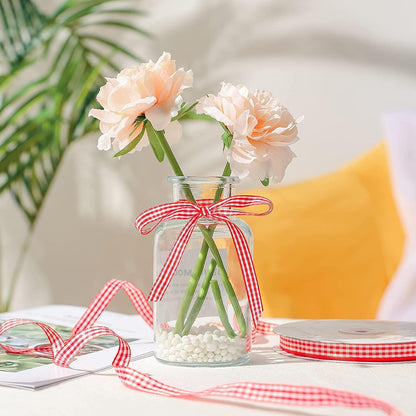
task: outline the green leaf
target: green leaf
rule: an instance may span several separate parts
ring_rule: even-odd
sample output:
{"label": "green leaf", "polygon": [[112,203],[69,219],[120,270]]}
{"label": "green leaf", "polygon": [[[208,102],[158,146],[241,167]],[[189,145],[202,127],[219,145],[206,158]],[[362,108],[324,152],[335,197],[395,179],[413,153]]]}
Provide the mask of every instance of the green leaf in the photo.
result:
{"label": "green leaf", "polygon": [[158,136],[155,131],[153,127],[150,123],[147,123],[146,126],[147,137],[148,137],[151,147],[158,161],[161,162],[164,160],[164,156],[165,154],[163,149],[160,143]]}
{"label": "green leaf", "polygon": [[152,36],[150,33],[131,24],[122,21],[108,20],[104,20],[100,21],[96,21],[86,24],[81,24],[80,27],[91,26],[111,26],[119,28],[127,29],[135,32],[146,37],[147,37],[151,38]]}
{"label": "green leaf", "polygon": [[30,136],[31,132],[36,130],[36,128],[39,124],[43,123],[48,120],[51,116],[51,112],[47,109],[48,110],[41,111],[33,118],[27,120],[10,133],[9,137],[5,138],[0,145],[0,158],[12,148],[16,148],[21,142],[27,140],[25,135]]}
{"label": "green leaf", "polygon": [[[7,178],[4,182],[0,184],[0,192],[5,189],[10,188],[13,184],[18,182],[22,179],[25,172],[29,169],[33,168],[40,155],[48,148],[49,144],[49,139],[45,139],[44,133],[40,132],[36,134],[31,134],[30,136],[37,145],[32,147],[32,152],[28,153],[29,157],[24,161],[20,160],[19,163],[15,164],[15,168],[13,171],[9,168],[9,173],[7,174]],[[53,177],[54,171],[53,169],[51,174]],[[10,164],[14,161],[9,160]]]}
{"label": "green leaf", "polygon": [[67,12],[71,12],[75,10],[79,7],[88,7],[92,5],[99,6],[106,3],[107,3],[113,0],[86,0],[82,2],[78,0],[67,0],[58,8],[51,18],[52,22],[53,21],[60,17]]}
{"label": "green leaf", "polygon": [[144,114],[137,116],[135,122],[137,124],[138,124],[144,121],[146,118]]}
{"label": "green leaf", "polygon": [[225,147],[228,148],[230,148],[233,138],[233,136],[228,130],[224,132],[221,137]]}
{"label": "green leaf", "polygon": [[[133,58],[138,61],[142,62],[143,60],[140,56],[133,52],[123,47],[118,44],[107,39],[103,37],[88,34],[84,34],[82,35],[81,36],[81,40],[89,40],[93,41],[109,46],[115,50],[125,55]],[[91,51],[91,49],[88,50]]]}
{"label": "green leaf", "polygon": [[19,118],[25,110],[32,108],[33,105],[40,100],[49,92],[50,92],[50,88],[46,88],[44,89],[39,91],[34,94],[21,104],[7,120],[7,121],[3,122],[0,127],[0,131],[4,130],[7,127],[12,124],[15,120]]}
{"label": "green leaf", "polygon": [[137,137],[133,140],[125,147],[113,156],[114,157],[118,157],[124,155],[128,153],[135,148],[140,141],[143,137],[145,131],[146,123],[147,125],[146,121],[144,121],[142,130]]}
{"label": "green leaf", "polygon": [[178,116],[173,117],[172,120],[172,121],[181,119],[181,118],[185,117],[188,113],[192,111],[194,107],[199,103],[197,102],[188,107],[186,102],[184,102],[181,107],[177,115]]}
{"label": "green leaf", "polygon": [[[187,111],[181,118],[181,119],[186,120],[198,120],[217,121],[215,119],[205,114],[198,114],[194,111]],[[174,120],[175,118],[171,119]]]}
{"label": "green leaf", "polygon": [[105,9],[97,10],[94,14],[94,15],[110,13],[108,14],[124,14],[133,15],[144,16],[148,14],[146,11],[137,9],[123,9],[115,8],[113,9]]}
{"label": "green leaf", "polygon": [[[83,17],[86,16],[91,15],[91,12],[100,5],[96,4],[89,4],[84,7],[76,11],[68,16],[65,16],[60,23],[62,25],[67,25],[74,21],[78,20]],[[71,10],[75,9],[76,8],[71,8]]]}
{"label": "green leaf", "polygon": [[[100,60],[104,59],[106,57],[102,54],[101,54],[97,51],[90,49],[86,47],[86,53],[89,55],[93,55]],[[105,65],[112,69],[115,73],[119,72],[119,67],[114,63],[110,60]]]}
{"label": "green leaf", "polygon": [[9,61],[14,62],[18,59],[18,51],[17,51],[13,35],[15,32],[13,27],[11,23],[12,17],[9,11],[4,9],[5,3],[3,7],[3,2],[0,2],[0,17],[2,18],[5,29],[5,37],[2,41],[3,45],[7,45],[7,49],[5,48],[6,55]]}
{"label": "green leaf", "polygon": [[33,81],[32,81],[25,85],[17,91],[9,98],[4,100],[0,108],[0,112],[5,108],[7,107],[26,94],[34,88],[46,82],[48,78],[49,77],[45,76]]}
{"label": "green leaf", "polygon": [[22,188],[21,184],[18,184],[18,187],[14,182],[10,188],[11,194],[14,200],[26,217],[30,225],[33,226],[36,216],[36,215],[32,213],[30,209],[27,208],[22,199],[20,195],[21,193],[20,188]]}
{"label": "green leaf", "polygon": [[18,145],[11,151],[7,152],[5,156],[0,160],[0,172],[5,172],[12,163],[17,163],[20,157],[25,151],[30,150],[33,145],[43,137],[36,135],[29,135],[28,139],[23,141]]}
{"label": "green leaf", "polygon": [[20,9],[20,13],[23,14],[24,24],[22,24],[22,29],[27,31],[29,34],[31,39],[35,38],[33,35],[37,33],[39,29],[44,23],[45,19],[42,13],[38,10],[36,8],[32,2],[25,0],[19,0]]}
{"label": "green leaf", "polygon": [[20,22],[16,12],[15,6],[13,5],[13,1],[9,1],[9,6],[12,12],[13,21],[15,36],[16,42],[19,46],[19,48],[22,55],[24,52],[24,43],[22,34],[20,30],[19,31]]}
{"label": "green leaf", "polygon": [[259,181],[261,182],[263,186],[269,186],[269,177],[266,177],[262,180]]}
{"label": "green leaf", "polygon": [[[66,94],[70,92],[71,88],[70,84],[74,82],[74,76],[82,75],[82,71],[81,64],[83,61],[83,51],[78,48],[74,47],[73,51],[72,51],[64,62],[57,85],[57,88],[60,94]],[[82,78],[78,77],[78,81]],[[80,86],[82,84],[76,83]]]}
{"label": "green leaf", "polygon": [[69,131],[69,135],[72,136],[71,132],[73,132],[76,127],[75,122],[77,118],[77,115],[82,108],[88,95],[93,88],[97,81],[97,79],[101,78],[101,71],[103,66],[109,61],[110,57],[104,57],[99,64],[95,66],[95,67],[88,75],[82,86],[81,90],[78,95],[72,107],[73,115],[71,118],[71,125]]}
{"label": "green leaf", "polygon": [[69,35],[66,38],[59,46],[59,50],[58,54],[54,57],[54,60],[49,71],[48,76],[52,76],[58,72],[58,68],[62,62],[63,56],[67,56],[73,53],[73,49],[76,42],[74,42],[74,38]]}
{"label": "green leaf", "polygon": [[19,73],[23,71],[26,67],[30,67],[32,65],[38,60],[34,59],[36,58],[30,59],[28,57],[19,62],[18,66],[14,65],[12,66],[9,73],[4,75],[0,77],[0,88],[2,89],[6,89],[12,81],[16,79]]}
{"label": "green leaf", "polygon": [[3,36],[0,48],[9,65],[12,70],[22,65],[28,57],[30,53],[36,46],[36,42],[32,35],[39,32],[44,24],[44,20],[43,16],[34,5],[31,0],[20,1],[14,0],[2,0],[0,3],[0,32]]}

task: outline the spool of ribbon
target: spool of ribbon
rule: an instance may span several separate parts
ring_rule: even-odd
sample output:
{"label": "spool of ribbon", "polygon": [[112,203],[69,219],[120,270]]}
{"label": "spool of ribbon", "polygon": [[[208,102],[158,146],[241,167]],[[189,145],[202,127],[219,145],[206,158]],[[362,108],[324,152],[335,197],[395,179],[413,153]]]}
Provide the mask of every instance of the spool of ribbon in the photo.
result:
{"label": "spool of ribbon", "polygon": [[[383,401],[352,392],[313,386],[302,386],[266,383],[244,382],[225,384],[200,391],[191,391],[168,385],[134,369],[129,367],[131,355],[129,344],[110,329],[102,326],[93,326],[101,313],[120,289],[124,289],[136,310],[148,324],[152,327],[152,311],[142,291],[130,282],[112,279],[108,282],[97,295],[73,329],[71,338],[65,340],[51,327],[43,323],[20,319],[13,319],[3,322],[0,326],[0,335],[16,326],[31,324],[39,326],[47,336],[49,343],[44,345],[28,349],[11,347],[1,343],[0,346],[9,353],[39,356],[48,356],[59,366],[67,367],[82,348],[93,339],[103,336],[113,336],[119,339],[119,347],[112,364],[113,368],[124,385],[138,391],[169,397],[202,400],[213,398],[240,400],[258,403],[298,406],[338,406],[354,408],[367,408],[378,409],[390,416],[403,416],[402,412],[389,404]],[[268,335],[272,333],[273,324],[260,321],[256,332]]]}
{"label": "spool of ribbon", "polygon": [[[254,328],[256,327],[263,309],[260,292],[253,262],[246,239],[240,228],[231,221],[230,216],[261,216],[269,214],[273,208],[272,202],[266,198],[257,196],[246,195],[230,196],[216,203],[206,199],[198,200],[196,204],[186,200],[182,200],[153,207],[145,211],[137,217],[135,224],[140,233],[144,235],[149,234],[162,222],[172,220],[189,220],[181,231],[164,264],[150,292],[148,299],[152,301],[160,301],[163,297],[181,260],[182,256],[199,219],[204,218],[217,222],[226,224],[229,230],[236,249],[247,293]],[[262,204],[267,207],[266,211],[259,213],[248,212],[241,209]]]}
{"label": "spool of ribbon", "polygon": [[310,358],[329,360],[364,362],[387,362],[416,360],[416,342],[410,343],[380,344],[360,344],[330,343],[307,341],[289,338],[280,336],[280,348],[285,351],[292,354]]}
{"label": "spool of ribbon", "polygon": [[416,360],[416,322],[400,322],[368,320],[331,319],[333,320],[313,320],[292,322],[278,326],[274,330],[280,337],[280,348],[284,351],[294,355],[317,359],[330,360],[364,362],[387,362]]}

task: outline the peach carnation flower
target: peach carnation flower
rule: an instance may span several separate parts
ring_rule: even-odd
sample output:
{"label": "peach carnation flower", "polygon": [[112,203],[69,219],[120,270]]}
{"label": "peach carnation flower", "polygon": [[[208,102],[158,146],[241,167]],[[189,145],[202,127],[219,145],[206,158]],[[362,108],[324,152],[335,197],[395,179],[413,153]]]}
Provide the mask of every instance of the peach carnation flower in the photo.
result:
{"label": "peach carnation flower", "polygon": [[[156,63],[150,61],[133,68],[124,69],[114,78],[106,78],[107,82],[99,91],[97,98],[103,109],[92,109],[88,114],[100,120],[100,129],[102,134],[98,140],[98,150],[109,150],[112,146],[115,151],[121,150],[139,135],[144,125],[136,129],[134,124],[138,116],[145,116],[155,130],[165,130],[167,137],[171,143],[177,140],[181,134],[181,127],[177,121],[171,122],[171,118],[177,115],[182,103],[181,92],[192,85],[193,77],[192,71],[186,71],[182,68],[176,70],[176,65],[169,53],[164,52]],[[136,149],[140,150],[149,143],[145,133]]]}
{"label": "peach carnation flower", "polygon": [[249,175],[260,180],[268,178],[277,182],[281,181],[288,165],[295,155],[289,146],[298,140],[297,124],[301,119],[295,120],[288,110],[274,98],[270,92],[257,90],[253,93],[242,85],[234,86],[230,84],[223,83],[217,96],[209,95],[200,99],[196,108],[196,112],[207,114],[220,122],[229,130],[233,137],[231,145],[227,152],[227,158],[234,173],[244,177]]}

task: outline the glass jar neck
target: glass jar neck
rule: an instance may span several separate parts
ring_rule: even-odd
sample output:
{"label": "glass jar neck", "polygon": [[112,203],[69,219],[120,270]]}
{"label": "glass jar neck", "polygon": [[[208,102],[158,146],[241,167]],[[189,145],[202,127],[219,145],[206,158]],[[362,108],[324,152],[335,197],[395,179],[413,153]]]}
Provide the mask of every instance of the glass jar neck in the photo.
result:
{"label": "glass jar neck", "polygon": [[183,199],[193,200],[206,199],[218,200],[226,198],[232,195],[234,184],[238,183],[239,179],[236,177],[212,176],[203,177],[191,176],[172,176],[167,179],[173,186],[173,202]]}

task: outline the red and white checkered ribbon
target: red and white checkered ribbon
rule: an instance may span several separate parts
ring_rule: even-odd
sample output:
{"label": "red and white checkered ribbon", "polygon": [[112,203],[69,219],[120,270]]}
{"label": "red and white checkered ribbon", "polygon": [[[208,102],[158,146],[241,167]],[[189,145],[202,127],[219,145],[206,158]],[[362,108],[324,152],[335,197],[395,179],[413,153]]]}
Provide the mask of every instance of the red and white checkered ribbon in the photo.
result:
{"label": "red and white checkered ribbon", "polygon": [[[214,398],[228,399],[280,405],[301,406],[338,406],[354,408],[369,408],[378,409],[390,416],[404,416],[399,410],[385,402],[355,393],[326,388],[311,386],[300,386],[264,383],[242,382],[222,385],[200,391],[189,391],[165,384],[139,371],[129,367],[131,356],[130,348],[127,342],[110,329],[102,326],[93,326],[101,313],[119,290],[124,289],[138,312],[147,323],[152,327],[152,311],[141,290],[136,287],[130,282],[111,280],[103,287],[74,328],[71,337],[65,340],[51,327],[43,323],[22,319],[13,319],[6,321],[0,325],[0,335],[14,327],[21,325],[34,324],[40,327],[45,333],[49,341],[47,345],[26,349],[21,349],[0,344],[8,353],[48,356],[58,365],[67,367],[78,353],[80,349],[93,339],[102,336],[115,336],[119,342],[119,347],[112,364],[122,383],[128,387],[143,392],[164,396],[203,400]],[[274,325],[260,321],[257,329],[258,333],[270,334]]]}
{"label": "red and white checkered ribbon", "polygon": [[293,338],[290,337],[280,336],[280,348],[289,353],[310,358],[333,360],[363,362],[378,362],[399,361],[416,360],[416,342],[381,344],[367,344],[345,343],[318,342]]}
{"label": "red and white checkered ribbon", "polygon": [[[199,219],[203,218],[226,224],[230,232],[235,246],[246,288],[254,329],[263,310],[260,292],[253,262],[246,238],[240,228],[229,219],[233,216],[252,215],[259,216],[269,214],[273,208],[272,202],[266,198],[257,196],[245,195],[239,195],[226,198],[216,203],[206,199],[199,200],[195,203],[185,200],[161,205],[148,209],[137,217],[135,224],[140,233],[144,235],[150,233],[162,222],[172,220],[189,220],[183,228],[170,252],[164,265],[150,292],[148,299],[152,301],[160,301],[163,297],[181,260],[182,256],[194,229]],[[268,210],[260,213],[247,212],[240,209],[256,205],[265,205]]]}
{"label": "red and white checkered ribbon", "polygon": [[0,327],[0,335],[12,328],[21,325],[33,324],[39,326],[48,338],[49,344],[39,346],[31,348],[16,348],[1,344],[0,346],[9,353],[24,354],[38,356],[44,356],[52,358],[56,364],[67,366],[83,346],[93,339],[102,336],[114,336],[119,339],[120,349],[113,363],[120,363],[124,365],[126,362],[127,356],[130,357],[130,348],[125,340],[120,337],[110,329],[102,326],[93,326],[101,314],[121,288],[124,290],[138,313],[149,326],[153,328],[153,312],[142,291],[130,282],[113,279],[108,281],[96,296],[72,330],[72,335],[68,340],[63,340],[59,334],[52,328],[44,323],[31,321],[26,319],[11,319],[4,322]]}

